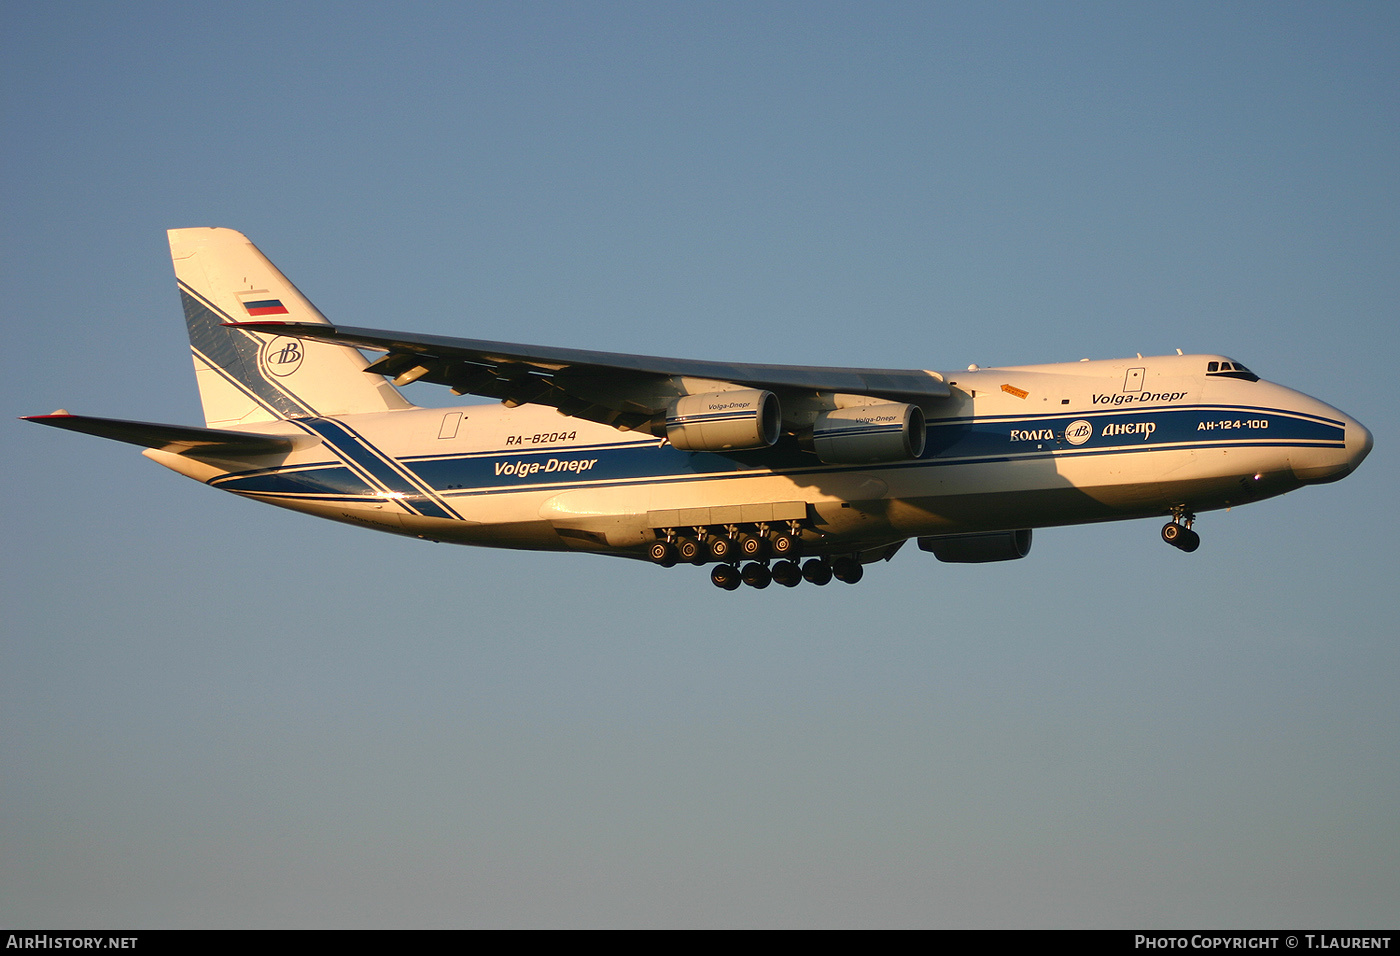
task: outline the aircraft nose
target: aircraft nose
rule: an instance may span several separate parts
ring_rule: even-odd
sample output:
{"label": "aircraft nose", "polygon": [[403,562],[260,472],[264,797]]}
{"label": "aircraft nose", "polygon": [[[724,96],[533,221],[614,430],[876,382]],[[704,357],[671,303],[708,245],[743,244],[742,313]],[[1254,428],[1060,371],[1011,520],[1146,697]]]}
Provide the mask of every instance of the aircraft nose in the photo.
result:
{"label": "aircraft nose", "polygon": [[1295,447],[1290,450],[1290,463],[1296,479],[1308,484],[1328,483],[1342,479],[1355,470],[1369,453],[1373,446],[1373,435],[1363,424],[1333,408],[1329,416],[1342,425],[1344,430],[1344,447]]}
{"label": "aircraft nose", "polygon": [[1345,440],[1349,469],[1354,471],[1367,456],[1373,447],[1373,436],[1369,429],[1354,419],[1346,417]]}

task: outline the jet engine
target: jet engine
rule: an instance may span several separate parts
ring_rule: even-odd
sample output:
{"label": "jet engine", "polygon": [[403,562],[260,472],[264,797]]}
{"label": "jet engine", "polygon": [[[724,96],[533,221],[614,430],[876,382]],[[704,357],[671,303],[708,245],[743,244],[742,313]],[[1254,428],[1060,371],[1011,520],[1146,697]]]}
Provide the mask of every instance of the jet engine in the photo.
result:
{"label": "jet engine", "polygon": [[683,396],[670,404],[665,415],[665,429],[667,438],[674,447],[691,451],[721,451],[763,448],[776,443],[781,431],[781,410],[779,401],[773,393],[756,388]]}
{"label": "jet engine", "polygon": [[920,537],[917,542],[921,550],[932,552],[940,561],[954,563],[980,563],[1024,558],[1028,554],[1032,543],[1032,532],[1029,528],[1013,531]]}
{"label": "jet engine", "polygon": [[816,417],[811,438],[812,449],[823,462],[838,464],[858,464],[901,461],[920,458],[925,447],[926,427],[922,410],[915,405],[892,403],[850,406],[821,413]]}

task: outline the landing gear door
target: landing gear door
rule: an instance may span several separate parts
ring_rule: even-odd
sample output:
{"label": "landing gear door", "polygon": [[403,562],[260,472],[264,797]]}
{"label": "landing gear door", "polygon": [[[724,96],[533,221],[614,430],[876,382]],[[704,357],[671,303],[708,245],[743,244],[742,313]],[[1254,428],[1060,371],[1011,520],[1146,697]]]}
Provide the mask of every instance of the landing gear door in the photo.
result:
{"label": "landing gear door", "polygon": [[1145,375],[1145,368],[1129,368],[1126,373],[1123,388],[1123,392],[1134,393],[1142,392]]}

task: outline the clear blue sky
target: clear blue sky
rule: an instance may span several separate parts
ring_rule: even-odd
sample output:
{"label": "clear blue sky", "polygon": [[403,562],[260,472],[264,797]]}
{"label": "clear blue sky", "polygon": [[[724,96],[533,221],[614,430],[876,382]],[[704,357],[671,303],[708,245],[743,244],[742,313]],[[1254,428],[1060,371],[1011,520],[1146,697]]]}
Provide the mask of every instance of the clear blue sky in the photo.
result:
{"label": "clear blue sky", "polygon": [[217,224],[246,231],[333,320],[374,327],[716,359],[938,369],[1184,351],[1219,351],[1354,414],[1376,433],[1376,451],[1352,478],[1201,520],[1203,547],[1188,557],[1160,544],[1155,520],[1040,532],[1025,562],[955,568],[916,551],[870,571],[861,586],[719,593],[698,573],[593,558],[468,550],[375,535],[226,497],[150,464],[129,447],[10,421],[3,433],[4,556],[0,656],[0,924],[11,927],[304,926],[1020,926],[1394,928],[1400,921],[1400,673],[1395,389],[1400,265],[1400,7],[1392,3],[500,3],[5,3],[0,3],[3,318],[9,364],[0,392],[10,417],[54,410],[196,424],[200,414],[163,230]]}

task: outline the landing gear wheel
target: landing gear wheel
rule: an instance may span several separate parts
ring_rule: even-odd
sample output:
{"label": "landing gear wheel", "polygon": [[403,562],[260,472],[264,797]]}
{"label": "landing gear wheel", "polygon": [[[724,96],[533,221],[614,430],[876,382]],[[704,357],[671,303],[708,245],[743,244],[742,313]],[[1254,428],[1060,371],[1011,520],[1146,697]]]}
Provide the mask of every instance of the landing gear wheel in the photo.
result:
{"label": "landing gear wheel", "polygon": [[1200,538],[1198,534],[1188,527],[1173,521],[1164,525],[1161,531],[1162,539],[1168,544],[1186,553],[1194,552],[1200,546]]}
{"label": "landing gear wheel", "polygon": [[735,540],[721,536],[710,537],[707,543],[708,554],[712,560],[725,561],[732,557],[737,549]]}
{"label": "landing gear wheel", "polygon": [[838,558],[832,563],[832,573],[839,580],[848,584],[858,583],[863,578],[863,566],[854,558],[846,556]]}
{"label": "landing gear wheel", "polygon": [[832,579],[833,574],[831,566],[821,559],[813,558],[806,561],[802,567],[802,575],[808,582],[820,586],[828,584]]}
{"label": "landing gear wheel", "polygon": [[728,591],[736,590],[741,585],[741,579],[738,569],[731,565],[721,564],[712,569],[710,576],[712,582],[715,586]]}
{"label": "landing gear wheel", "polygon": [[659,540],[652,543],[648,550],[648,556],[651,561],[659,566],[669,568],[674,566],[678,560],[677,550],[669,541]]}
{"label": "landing gear wheel", "polygon": [[744,533],[739,536],[738,543],[740,554],[746,558],[760,560],[767,556],[769,548],[767,541],[756,535]]}
{"label": "landing gear wheel", "polygon": [[777,557],[795,557],[798,552],[798,541],[794,536],[780,532],[772,535],[768,543],[772,554]]}
{"label": "landing gear wheel", "polygon": [[683,536],[676,538],[675,545],[679,559],[688,563],[697,563],[697,559],[701,558],[702,550],[698,541],[690,537]]}
{"label": "landing gear wheel", "polygon": [[801,570],[795,562],[785,560],[776,562],[771,569],[773,581],[784,587],[795,587],[802,581],[803,575]]}
{"label": "landing gear wheel", "polygon": [[742,579],[744,583],[757,589],[762,589],[768,587],[772,580],[772,574],[765,565],[754,562],[744,566],[742,573]]}

